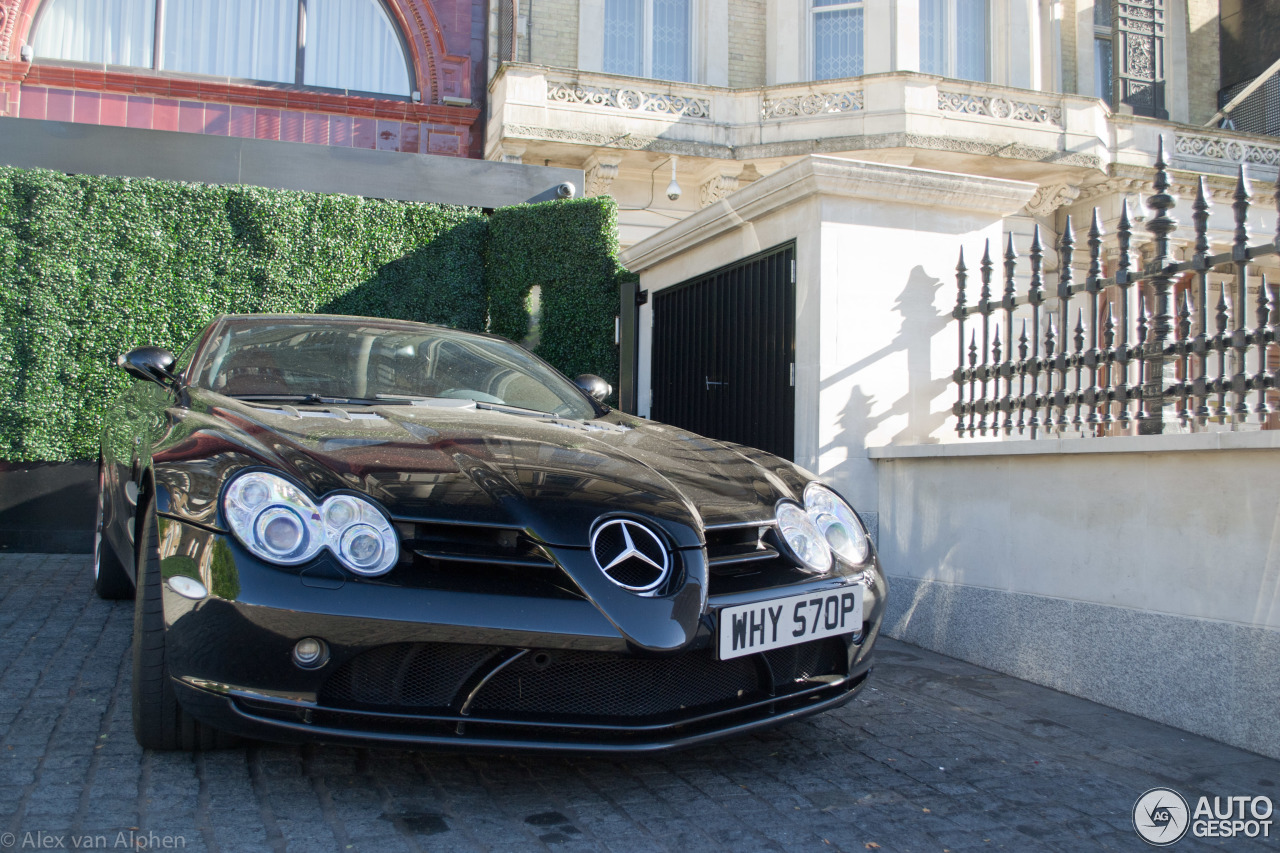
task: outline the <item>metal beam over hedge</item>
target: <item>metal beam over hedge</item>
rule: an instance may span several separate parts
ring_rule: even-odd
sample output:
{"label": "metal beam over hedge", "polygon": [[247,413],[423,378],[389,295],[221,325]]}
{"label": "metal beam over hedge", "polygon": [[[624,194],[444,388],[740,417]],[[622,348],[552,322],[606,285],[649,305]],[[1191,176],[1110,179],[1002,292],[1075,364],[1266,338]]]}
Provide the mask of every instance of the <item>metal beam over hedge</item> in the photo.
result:
{"label": "metal beam over hedge", "polygon": [[492,209],[520,203],[555,200],[561,183],[572,183],[578,196],[584,187],[582,170],[362,149],[16,118],[0,118],[0,164],[23,168],[43,168],[67,173],[127,177],[142,177],[202,183],[246,185],[397,200],[440,203]]}

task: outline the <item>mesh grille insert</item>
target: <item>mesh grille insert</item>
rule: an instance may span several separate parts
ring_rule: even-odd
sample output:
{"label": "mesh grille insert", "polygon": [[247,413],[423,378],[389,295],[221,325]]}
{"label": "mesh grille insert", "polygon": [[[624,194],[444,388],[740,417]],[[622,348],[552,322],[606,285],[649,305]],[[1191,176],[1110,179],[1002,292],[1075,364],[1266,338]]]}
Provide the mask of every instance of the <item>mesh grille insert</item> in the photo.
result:
{"label": "mesh grille insert", "polygon": [[499,647],[435,643],[413,644],[406,643],[382,646],[362,653],[341,665],[327,681],[320,695],[320,703],[334,707],[355,707],[366,705],[413,708],[448,708],[469,676],[500,651]]}
{"label": "mesh grille insert", "polygon": [[764,653],[772,670],[775,686],[780,688],[796,682],[807,681],[816,677],[834,675],[842,676],[847,674],[848,651],[844,643],[838,636],[772,650]]}
{"label": "mesh grille insert", "polygon": [[516,661],[495,676],[479,694],[474,705],[475,712],[497,712],[576,716],[641,717],[662,714],[736,700],[759,691],[756,667],[747,657],[718,662],[708,648],[666,658],[635,658],[605,653],[573,651],[534,652]]}

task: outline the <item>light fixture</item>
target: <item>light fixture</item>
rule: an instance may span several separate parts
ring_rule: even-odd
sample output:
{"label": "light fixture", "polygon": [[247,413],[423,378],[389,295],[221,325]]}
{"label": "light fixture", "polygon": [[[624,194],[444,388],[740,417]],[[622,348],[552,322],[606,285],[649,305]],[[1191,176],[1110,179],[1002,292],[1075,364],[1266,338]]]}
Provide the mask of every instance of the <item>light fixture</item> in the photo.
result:
{"label": "light fixture", "polygon": [[679,199],[682,191],[680,186],[677,181],[676,176],[678,157],[673,155],[671,159],[671,180],[667,188],[666,193],[669,200],[674,201]]}
{"label": "light fixture", "polygon": [[32,61],[34,56],[34,51],[32,45],[24,44],[20,50],[20,54],[21,60],[28,63]]}

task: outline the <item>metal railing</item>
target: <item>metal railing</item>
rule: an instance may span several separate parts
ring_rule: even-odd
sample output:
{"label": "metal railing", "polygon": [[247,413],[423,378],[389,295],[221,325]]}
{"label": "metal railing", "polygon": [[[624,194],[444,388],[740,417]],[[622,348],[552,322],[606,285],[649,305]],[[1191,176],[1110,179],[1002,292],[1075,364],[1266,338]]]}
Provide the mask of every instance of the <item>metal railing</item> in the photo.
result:
{"label": "metal railing", "polygon": [[[1030,248],[1030,281],[1027,293],[1016,294],[1017,253],[1010,235],[1003,260],[1003,295],[992,298],[994,265],[988,244],[979,267],[981,290],[977,304],[966,306],[966,286],[970,278],[962,250],[957,270],[957,304],[952,313],[959,326],[959,365],[953,374],[959,396],[952,408],[960,435],[1059,434],[1077,432],[1092,435],[1163,433],[1167,415],[1186,428],[1209,423],[1243,423],[1251,417],[1275,427],[1277,342],[1280,313],[1276,287],[1257,275],[1257,294],[1250,305],[1249,280],[1257,259],[1279,253],[1280,218],[1274,240],[1250,246],[1247,221],[1252,198],[1245,167],[1241,166],[1232,205],[1235,227],[1230,251],[1211,255],[1209,239],[1210,196],[1201,177],[1193,207],[1194,255],[1181,263],[1173,257],[1172,236],[1178,224],[1169,214],[1175,205],[1162,141],[1155,166],[1154,193],[1146,201],[1153,214],[1144,227],[1153,236],[1152,258],[1140,267],[1134,262],[1132,220],[1126,199],[1117,226],[1118,257],[1113,276],[1103,276],[1103,227],[1096,207],[1088,233],[1089,266],[1083,281],[1077,282],[1072,266],[1076,243],[1069,215],[1058,244],[1057,305],[1048,306],[1043,271],[1044,248],[1037,225]],[[1074,328],[1070,327],[1074,298],[1087,297],[1088,309],[1076,308]],[[1015,313],[1027,314],[1022,319],[1015,347]],[[966,339],[966,322],[977,323]],[[1280,212],[1280,182],[1274,196]],[[1211,288],[1210,273],[1221,279]],[[1209,301],[1218,298],[1210,316]]]}

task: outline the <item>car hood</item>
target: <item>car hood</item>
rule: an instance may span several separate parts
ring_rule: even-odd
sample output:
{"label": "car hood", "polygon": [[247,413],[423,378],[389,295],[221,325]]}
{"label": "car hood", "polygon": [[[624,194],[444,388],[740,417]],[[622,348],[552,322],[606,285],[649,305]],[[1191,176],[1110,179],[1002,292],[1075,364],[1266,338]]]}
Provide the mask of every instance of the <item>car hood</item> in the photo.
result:
{"label": "car hood", "polygon": [[593,522],[601,515],[615,511],[658,520],[681,548],[699,547],[704,527],[772,519],[778,499],[799,497],[810,475],[787,461],[756,450],[707,439],[686,431],[613,412],[593,421],[552,419],[456,406],[390,406],[335,408],[249,404],[209,393],[192,391],[191,406],[170,411],[179,415],[169,450],[156,456],[157,472],[192,458],[210,480],[200,490],[185,471],[186,491],[204,492],[202,523],[215,524],[216,496],[227,476],[246,465],[259,464],[281,469],[299,480],[317,497],[338,489],[358,491],[379,502],[393,517],[520,527],[547,544],[585,548]]}

